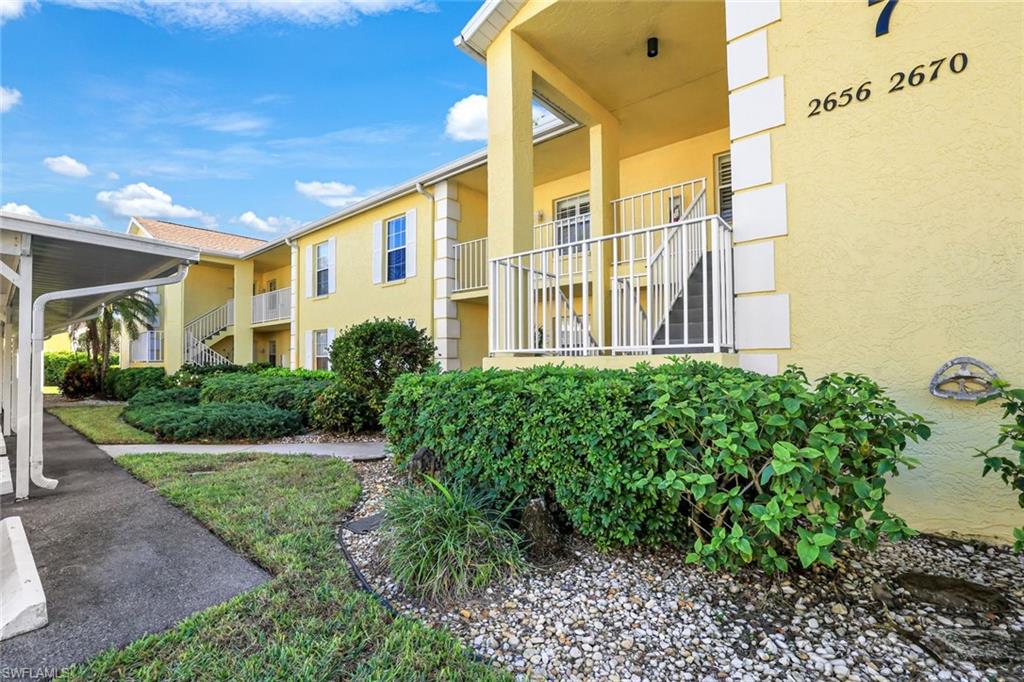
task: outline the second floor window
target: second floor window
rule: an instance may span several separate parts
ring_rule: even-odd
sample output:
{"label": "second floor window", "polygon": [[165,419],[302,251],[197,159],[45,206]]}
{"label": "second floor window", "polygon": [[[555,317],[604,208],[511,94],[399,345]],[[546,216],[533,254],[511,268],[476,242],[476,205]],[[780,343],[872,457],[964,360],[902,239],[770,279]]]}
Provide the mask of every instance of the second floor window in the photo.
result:
{"label": "second floor window", "polygon": [[404,215],[386,221],[386,247],[385,262],[388,282],[405,279],[406,275],[406,219]]}
{"label": "second floor window", "polygon": [[321,242],[315,246],[315,296],[323,296],[329,293],[329,242]]}
{"label": "second floor window", "polygon": [[567,244],[586,239],[590,237],[590,216],[589,193],[581,194],[557,200],[554,205],[555,234],[556,244]]}
{"label": "second floor window", "polygon": [[330,348],[328,331],[326,330],[318,330],[314,332],[314,368],[318,370],[329,370],[329,356]]}

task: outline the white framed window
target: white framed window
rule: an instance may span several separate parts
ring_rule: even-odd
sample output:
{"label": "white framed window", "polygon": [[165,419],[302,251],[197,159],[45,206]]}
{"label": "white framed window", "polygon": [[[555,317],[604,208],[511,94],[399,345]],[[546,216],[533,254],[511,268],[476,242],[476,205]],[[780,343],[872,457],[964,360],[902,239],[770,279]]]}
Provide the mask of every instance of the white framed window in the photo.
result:
{"label": "white framed window", "polygon": [[269,364],[273,366],[277,366],[277,343],[276,339],[271,339],[268,343],[268,360]]}
{"label": "white framed window", "polygon": [[407,254],[406,249],[407,240],[406,221],[406,216],[402,215],[386,221],[386,240],[385,261],[386,281],[390,282],[405,279],[406,275]]}
{"label": "white framed window", "polygon": [[731,224],[732,218],[733,195],[731,173],[731,154],[727,152],[715,156],[716,189],[718,208],[718,213],[722,219]]}
{"label": "white framed window", "polygon": [[554,202],[554,228],[556,244],[569,244],[590,238],[590,210],[589,193],[583,193],[559,199]]}
{"label": "white framed window", "polygon": [[313,368],[319,370],[328,370],[330,362],[329,358],[330,350],[330,342],[328,330],[314,330],[314,359]]}
{"label": "white framed window", "polygon": [[329,243],[325,241],[315,245],[314,249],[315,253],[315,296],[323,296],[330,293],[330,258]]}
{"label": "white framed window", "polygon": [[270,292],[276,291],[278,287],[276,278],[269,280],[267,286],[267,291]]}

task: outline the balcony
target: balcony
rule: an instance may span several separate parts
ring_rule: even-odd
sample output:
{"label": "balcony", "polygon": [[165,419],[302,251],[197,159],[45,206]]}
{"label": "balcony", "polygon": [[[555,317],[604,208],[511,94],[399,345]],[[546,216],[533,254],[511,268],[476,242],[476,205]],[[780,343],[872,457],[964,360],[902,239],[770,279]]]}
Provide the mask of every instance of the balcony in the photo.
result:
{"label": "balcony", "polygon": [[252,324],[257,324],[289,319],[291,308],[291,287],[255,295],[252,299]]}
{"label": "balcony", "polygon": [[141,332],[138,338],[131,341],[129,355],[130,362],[147,363],[162,363],[164,360],[163,346],[164,342],[164,333],[161,329]]}

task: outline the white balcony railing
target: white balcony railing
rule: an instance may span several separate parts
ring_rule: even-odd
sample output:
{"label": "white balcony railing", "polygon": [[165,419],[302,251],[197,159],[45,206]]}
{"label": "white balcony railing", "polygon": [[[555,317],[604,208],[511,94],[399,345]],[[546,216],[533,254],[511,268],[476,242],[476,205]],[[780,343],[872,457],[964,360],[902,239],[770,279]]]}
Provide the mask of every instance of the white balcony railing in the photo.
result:
{"label": "white balcony railing", "polygon": [[289,287],[253,296],[252,301],[252,323],[256,324],[290,318],[291,304],[291,288]]}
{"label": "white balcony railing", "polygon": [[685,219],[699,198],[706,193],[706,178],[696,178],[671,185],[619,198],[611,202],[613,217],[614,232],[619,233],[638,230],[680,222]]}
{"label": "white balcony railing", "polygon": [[129,357],[130,361],[134,362],[149,363],[162,363],[164,359],[163,345],[164,341],[164,332],[160,330],[143,331],[139,334],[138,338],[131,341]]}
{"label": "white balcony railing", "polygon": [[489,352],[544,355],[595,355],[602,354],[716,352],[733,348],[732,228],[715,214],[578,241],[570,246],[556,245],[490,260]]}
{"label": "white balcony railing", "polygon": [[458,292],[484,288],[487,284],[487,238],[481,238],[455,244],[453,253],[455,262],[455,281],[454,292]]}

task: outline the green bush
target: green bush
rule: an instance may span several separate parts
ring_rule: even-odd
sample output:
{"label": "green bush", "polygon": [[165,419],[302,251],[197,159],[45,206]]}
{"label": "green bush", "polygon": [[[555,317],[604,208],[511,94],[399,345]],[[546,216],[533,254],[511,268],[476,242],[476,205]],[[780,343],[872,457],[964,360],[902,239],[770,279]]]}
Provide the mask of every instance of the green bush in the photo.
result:
{"label": "green bush", "polygon": [[384,534],[387,560],[392,574],[400,585],[414,594],[433,600],[462,597],[495,581],[520,572],[525,566],[521,538],[505,523],[509,508],[499,509],[494,494],[457,484],[449,488],[428,477],[430,488],[409,485],[396,488],[386,500]]}
{"label": "green bush", "polygon": [[[88,354],[84,352],[78,352],[59,351],[44,353],[44,381],[46,386],[59,386],[64,376],[67,366],[72,362],[89,362],[90,358]],[[111,366],[116,365],[119,361],[118,355],[114,354],[111,357]]]}
{"label": "green bush", "polygon": [[[983,477],[991,472],[998,472],[1003,482],[1017,492],[1019,506],[1024,510],[1024,389],[1012,389],[1009,383],[997,379],[994,383],[995,391],[992,395],[978,399],[979,404],[1001,399],[1001,405],[1004,409],[1003,418],[1012,418],[1009,422],[1002,424],[995,445],[985,450],[979,450],[977,456],[983,458]],[[1024,527],[1014,529],[1014,552],[1024,552]],[[995,451],[1008,442],[1016,455],[1009,457]]]}
{"label": "green bush", "polygon": [[294,434],[300,430],[302,422],[298,414],[272,406],[256,403],[231,403],[187,404],[176,402],[164,402],[150,405],[129,404],[121,416],[130,425],[153,434],[160,440],[167,442],[265,440]]}
{"label": "green bush", "polygon": [[189,387],[200,387],[206,378],[217,375],[242,372],[247,371],[244,366],[230,364],[218,365],[199,365],[192,363],[184,363],[171,378],[171,382],[175,385]]}
{"label": "green bush", "polygon": [[268,367],[257,372],[262,376],[298,377],[305,379],[312,379],[333,380],[337,377],[334,372],[327,370],[313,370],[301,368],[295,369],[290,369],[282,367]]}
{"label": "green bush", "polygon": [[165,389],[151,388],[146,388],[139,391],[128,400],[128,408],[138,408],[166,404],[194,405],[199,403],[199,389],[192,387],[173,387]]}
{"label": "green bush", "polygon": [[66,366],[64,374],[59,383],[60,394],[69,399],[80,399],[92,396],[99,392],[100,386],[98,371],[95,365],[90,361],[72,361]]}
{"label": "green bush", "polygon": [[312,404],[309,414],[309,424],[319,430],[336,433],[358,433],[374,428],[377,424],[377,418],[369,409],[364,400],[356,395],[339,380],[335,380],[318,394]]}
{"label": "green bush", "polygon": [[209,376],[203,382],[200,392],[200,402],[205,403],[239,403],[250,402],[270,405],[300,414],[304,420],[308,420],[310,409],[317,394],[326,389],[330,382],[327,380],[307,379],[297,376],[279,376],[247,373],[241,372]]}
{"label": "green bush", "polygon": [[828,375],[811,386],[798,368],[770,377],[703,362],[686,361],[653,368],[641,365],[635,371],[545,367],[522,371],[471,371],[402,376],[388,400],[383,422],[397,462],[402,463],[421,445],[431,448],[454,479],[493,488],[506,500],[519,495],[546,496],[561,505],[575,529],[601,546],[642,544],[688,546],[688,560],[730,569],[753,562],[768,570],[786,571],[795,555],[803,566],[832,563],[832,554],[846,543],[871,549],[882,535],[897,539],[913,533],[902,520],[884,509],[887,478],[916,463],[902,454],[909,441],[929,437],[924,419],[901,411],[871,379],[857,375]]}
{"label": "green bush", "polygon": [[435,365],[435,345],[424,330],[416,329],[402,320],[389,318],[368,321],[348,327],[333,341],[330,353],[331,367],[349,390],[363,399],[374,414],[378,415],[384,410],[385,400],[397,377],[405,373],[419,373]]}
{"label": "green bush", "polygon": [[112,368],[108,369],[105,379],[104,393],[110,398],[123,401],[128,400],[140,390],[148,388],[164,388],[168,383],[168,378],[163,368],[157,367],[125,368]]}

